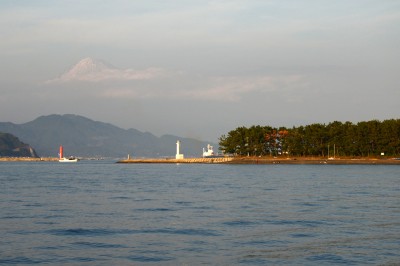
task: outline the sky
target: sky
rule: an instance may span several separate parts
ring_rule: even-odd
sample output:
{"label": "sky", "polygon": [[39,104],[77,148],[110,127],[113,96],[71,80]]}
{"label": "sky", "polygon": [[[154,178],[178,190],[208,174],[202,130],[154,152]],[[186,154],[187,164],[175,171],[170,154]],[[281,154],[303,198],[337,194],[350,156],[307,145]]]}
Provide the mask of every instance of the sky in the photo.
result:
{"label": "sky", "polygon": [[[317,123],[327,123],[335,121],[352,122],[400,118],[400,0],[276,0],[210,1],[198,0],[154,1],[135,1],[125,0],[101,1],[1,0],[0,7],[0,122],[26,123],[42,115],[59,114],[78,114],[97,121],[110,123],[125,129],[132,128],[158,135],[169,134],[217,142],[219,137],[240,126],[264,125],[289,127]],[[71,69],[85,57],[101,63],[104,69],[72,75]]]}

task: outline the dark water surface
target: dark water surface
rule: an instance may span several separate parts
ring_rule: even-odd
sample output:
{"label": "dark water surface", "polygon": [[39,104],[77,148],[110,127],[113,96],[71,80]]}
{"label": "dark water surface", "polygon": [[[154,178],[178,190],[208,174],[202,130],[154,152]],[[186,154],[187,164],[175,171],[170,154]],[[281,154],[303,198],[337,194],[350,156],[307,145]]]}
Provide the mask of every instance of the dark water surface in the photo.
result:
{"label": "dark water surface", "polygon": [[6,162],[0,163],[0,264],[97,265],[198,265],[202,264],[221,265],[334,265],[338,264],[355,265],[394,265],[400,262],[400,166],[358,165],[345,166],[337,165],[226,165],[116,164],[112,162],[83,161],[75,164]]}

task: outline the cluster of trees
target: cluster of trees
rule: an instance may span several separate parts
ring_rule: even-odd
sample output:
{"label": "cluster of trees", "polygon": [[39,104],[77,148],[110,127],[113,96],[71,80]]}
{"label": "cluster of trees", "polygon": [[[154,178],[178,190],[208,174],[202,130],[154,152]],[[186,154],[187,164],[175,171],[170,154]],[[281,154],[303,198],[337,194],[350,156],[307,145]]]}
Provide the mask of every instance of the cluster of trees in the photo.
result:
{"label": "cluster of trees", "polygon": [[280,155],[301,156],[320,156],[325,157],[344,156],[379,156],[383,153],[387,156],[396,156],[400,155],[400,119],[393,119],[381,121],[376,120],[360,122],[356,124],[349,122],[342,123],[337,121],[327,124],[319,124],[319,123],[296,127],[288,128],[282,127],[276,128],[269,126],[253,126],[249,128],[243,127],[239,127],[231,131],[226,135],[222,135],[219,139],[220,150],[224,152],[241,156],[260,156],[269,155],[276,156]]}

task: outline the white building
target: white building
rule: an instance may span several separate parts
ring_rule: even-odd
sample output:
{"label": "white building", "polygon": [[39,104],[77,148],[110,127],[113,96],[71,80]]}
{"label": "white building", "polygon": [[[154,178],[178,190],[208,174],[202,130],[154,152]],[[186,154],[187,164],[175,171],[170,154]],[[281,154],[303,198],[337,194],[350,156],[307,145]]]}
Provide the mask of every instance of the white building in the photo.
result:
{"label": "white building", "polygon": [[184,159],[184,155],[180,153],[180,142],[179,139],[176,143],[176,159]]}

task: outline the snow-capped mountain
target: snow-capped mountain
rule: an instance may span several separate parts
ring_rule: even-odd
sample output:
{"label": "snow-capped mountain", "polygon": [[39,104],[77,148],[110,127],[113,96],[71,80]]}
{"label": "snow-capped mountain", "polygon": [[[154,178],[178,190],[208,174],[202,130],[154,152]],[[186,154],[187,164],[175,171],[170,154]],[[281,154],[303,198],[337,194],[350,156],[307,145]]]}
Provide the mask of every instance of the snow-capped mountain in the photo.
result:
{"label": "snow-capped mountain", "polygon": [[68,71],[60,77],[70,78],[74,78],[72,77],[78,78],[87,74],[103,72],[105,71],[116,70],[116,68],[115,68],[101,60],[96,60],[89,57],[81,60]]}
{"label": "snow-capped mountain", "polygon": [[162,69],[156,68],[148,68],[143,70],[123,69],[116,68],[109,64],[101,60],[96,60],[88,57],[81,60],[58,78],[48,81],[47,83],[76,81],[97,82],[107,80],[138,80],[149,79],[165,75],[165,73]]}
{"label": "snow-capped mountain", "polygon": [[120,70],[111,66],[103,61],[93,59],[89,57],[81,60],[70,69],[66,72],[60,76],[59,81],[99,81],[112,78]]}

